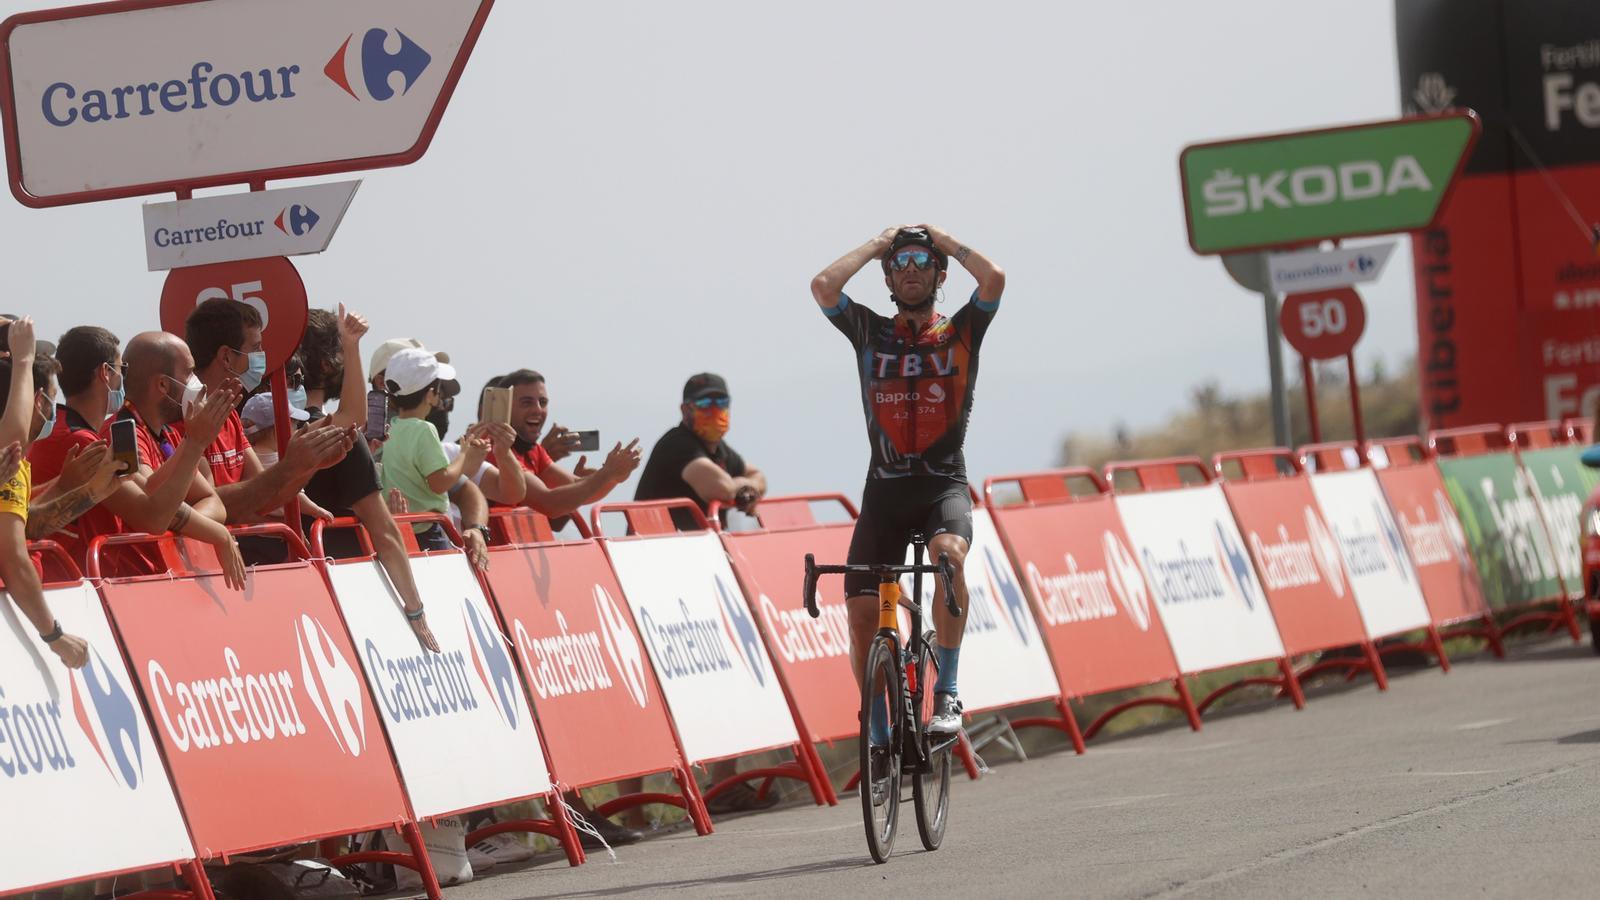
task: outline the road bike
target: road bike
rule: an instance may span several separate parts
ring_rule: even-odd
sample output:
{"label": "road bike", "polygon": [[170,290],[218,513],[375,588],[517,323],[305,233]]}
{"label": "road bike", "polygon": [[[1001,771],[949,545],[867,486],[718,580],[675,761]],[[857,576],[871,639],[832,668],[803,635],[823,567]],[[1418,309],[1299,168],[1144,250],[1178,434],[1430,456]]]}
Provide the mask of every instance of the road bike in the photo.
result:
{"label": "road bike", "polygon": [[[961,615],[952,590],[953,571],[944,553],[935,565],[924,565],[925,539],[920,533],[912,536],[913,565],[817,565],[812,554],[805,555],[804,604],[813,619],[820,615],[816,598],[817,579],[820,575],[869,574],[878,577],[879,627],[866,657],[860,715],[860,793],[869,851],[876,864],[888,861],[898,829],[902,776],[911,775],[913,801],[919,835],[925,850],[937,850],[942,842],[948,820],[953,749],[960,734],[928,734],[927,727],[932,711],[937,662],[933,650],[933,630],[924,633],[921,605],[923,574],[936,575],[943,581],[945,602],[952,616]],[[867,738],[875,699],[887,711],[889,740],[885,746],[873,746]],[[898,609],[903,606],[910,616],[909,641],[902,646]],[[909,598],[902,595],[898,578],[910,574],[914,584]]]}

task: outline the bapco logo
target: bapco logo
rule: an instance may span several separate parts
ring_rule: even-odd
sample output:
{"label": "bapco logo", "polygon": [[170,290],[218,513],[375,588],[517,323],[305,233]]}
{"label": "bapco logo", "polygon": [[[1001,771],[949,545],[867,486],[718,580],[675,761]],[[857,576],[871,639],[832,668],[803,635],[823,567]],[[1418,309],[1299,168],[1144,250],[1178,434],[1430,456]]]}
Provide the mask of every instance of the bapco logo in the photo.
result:
{"label": "bapco logo", "polygon": [[1409,580],[1408,569],[1408,559],[1399,530],[1390,512],[1385,504],[1379,501],[1373,501],[1374,514],[1384,538],[1387,552],[1394,564],[1395,569],[1403,580]]}
{"label": "bapco logo", "polygon": [[1337,598],[1343,598],[1345,594],[1345,583],[1341,558],[1338,545],[1315,510],[1308,506],[1304,509],[1305,522],[1315,562]]}
{"label": "bapco logo", "polygon": [[1003,605],[1002,611],[1018,637],[1024,645],[1031,644],[1030,620],[1022,590],[1017,583],[1007,562],[997,557],[992,547],[985,546],[983,550],[987,576],[991,589],[999,598]]}
{"label": "bapco logo", "polygon": [[634,702],[643,709],[647,704],[646,675],[642,649],[633,631],[614,600],[602,586],[596,584],[593,590],[597,617],[600,624],[600,632],[611,660]]}
{"label": "bapco logo", "polygon": [[739,652],[740,658],[757,683],[764,686],[765,674],[759,634],[742,600],[728,588],[720,577],[714,576],[714,583],[719,599],[719,608],[727,636]]}
{"label": "bapco logo", "polygon": [[463,617],[472,638],[469,648],[478,677],[485,687],[503,721],[513,730],[518,727],[516,677],[510,655],[498,631],[488,623],[470,598],[463,598]]}
{"label": "bapco logo", "polygon": [[1224,567],[1248,609],[1253,611],[1255,604],[1254,584],[1251,572],[1251,562],[1237,539],[1219,521],[1215,523],[1215,542],[1219,557],[1224,562]]}
{"label": "bapco logo", "polygon": [[363,714],[362,688],[360,679],[321,623],[308,615],[302,614],[296,633],[304,686],[311,701],[341,752],[358,758],[365,748],[365,718]]}
{"label": "bapco logo", "polygon": [[1150,611],[1147,587],[1138,565],[1131,553],[1115,534],[1108,531],[1103,534],[1103,549],[1110,583],[1124,609],[1141,631],[1148,631],[1150,623]]}
{"label": "bapco logo", "polygon": [[88,663],[81,669],[72,672],[70,680],[72,702],[77,723],[114,780],[130,790],[137,789],[142,780],[142,750],[138,728],[140,713],[129,692],[112,673],[96,648],[90,646]]}
{"label": "bapco logo", "polygon": [[274,221],[275,226],[284,234],[299,237],[307,234],[314,229],[320,220],[320,216],[309,207],[299,204],[294,204],[281,211]]}
{"label": "bapco logo", "polygon": [[391,76],[397,73],[403,76],[404,84],[400,92],[402,96],[408,92],[431,63],[431,55],[396,28],[399,45],[395,52],[387,50],[389,32],[381,28],[371,28],[362,35],[358,54],[349,52],[356,35],[351,34],[325,66],[324,72],[333,82],[358,101],[364,98],[355,88],[360,87],[368,98],[377,101],[387,101],[396,95],[390,83]]}
{"label": "bapco logo", "polygon": [[935,382],[928,385],[923,393],[928,402],[933,403],[943,403],[946,398],[946,391],[939,383]]}

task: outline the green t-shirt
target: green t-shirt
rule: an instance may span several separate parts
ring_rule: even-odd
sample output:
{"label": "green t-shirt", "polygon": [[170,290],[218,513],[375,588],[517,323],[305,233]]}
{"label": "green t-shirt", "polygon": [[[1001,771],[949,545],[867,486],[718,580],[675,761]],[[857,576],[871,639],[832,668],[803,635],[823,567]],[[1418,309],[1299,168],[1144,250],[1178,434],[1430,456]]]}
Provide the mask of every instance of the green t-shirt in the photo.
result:
{"label": "green t-shirt", "polygon": [[391,423],[389,436],[384,445],[381,480],[384,490],[398,488],[407,500],[411,512],[448,512],[448,499],[445,494],[432,491],[427,484],[427,476],[448,467],[449,463],[434,426],[422,418],[397,418]]}

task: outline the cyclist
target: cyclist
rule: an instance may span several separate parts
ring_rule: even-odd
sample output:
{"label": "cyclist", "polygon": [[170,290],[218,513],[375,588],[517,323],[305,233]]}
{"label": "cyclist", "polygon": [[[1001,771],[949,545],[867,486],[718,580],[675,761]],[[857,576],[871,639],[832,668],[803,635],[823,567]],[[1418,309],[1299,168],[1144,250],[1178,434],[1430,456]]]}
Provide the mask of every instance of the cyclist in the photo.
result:
{"label": "cyclist", "polygon": [[[849,338],[854,348],[871,450],[870,466],[848,557],[849,564],[903,564],[912,531],[928,535],[931,558],[946,554],[952,566],[957,606],[968,608],[962,567],[972,537],[971,506],[963,449],[977,375],[979,348],[998,307],[1006,279],[1002,269],[934,225],[892,227],[833,263],[811,281],[812,296],[832,323]],[[962,708],[957,694],[957,671],[965,617],[952,617],[945,607],[940,584],[933,607],[938,673],[930,731],[952,735],[960,729]],[[859,680],[878,623],[874,578],[850,575],[845,586],[852,639],[852,657]],[[845,284],[872,260],[879,260],[898,314],[888,319],[852,301],[843,291]],[[947,319],[935,311],[951,256],[978,281],[969,302]],[[875,747],[888,744],[888,715],[875,704],[869,723],[869,739]]]}

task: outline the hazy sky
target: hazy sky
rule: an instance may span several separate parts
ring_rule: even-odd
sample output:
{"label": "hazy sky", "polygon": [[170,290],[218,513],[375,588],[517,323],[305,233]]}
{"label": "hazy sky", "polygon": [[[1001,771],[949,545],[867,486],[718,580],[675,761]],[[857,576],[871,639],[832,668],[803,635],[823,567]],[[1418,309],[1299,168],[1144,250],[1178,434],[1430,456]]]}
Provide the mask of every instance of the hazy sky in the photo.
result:
{"label": "hazy sky", "polygon": [[[1337,9],[1269,0],[1104,3],[602,2],[500,0],[427,156],[411,167],[370,172],[327,254],[296,259],[315,306],[347,302],[375,322],[366,353],[387,337],[413,336],[452,354],[472,395],[489,375],[526,365],[548,376],[556,422],[651,443],[674,422],[684,378],[706,368],[728,377],[734,399],[730,443],[768,473],[773,493],[835,490],[858,496],[868,452],[849,346],[814,307],[807,282],[823,266],[892,223],[932,221],[987,254],[1009,273],[1002,312],[987,336],[967,453],[973,478],[1050,466],[1063,434],[1156,423],[1186,404],[1192,385],[1215,378],[1231,393],[1263,389],[1267,381],[1261,302],[1186,247],[1176,160],[1182,145],[1200,140],[1393,117],[1400,112],[1390,0],[1348,0]],[[145,272],[138,199],[39,211],[0,199],[0,227],[9,260],[6,310],[32,313],[50,338],[76,323],[104,324],[124,338],[155,325],[163,275]],[[1404,239],[1382,282],[1364,291],[1370,321],[1357,358],[1397,363],[1416,351],[1409,245]],[[852,297],[886,311],[888,295],[875,266],[850,283]],[[952,271],[947,314],[972,291],[971,278]],[[3,14],[53,4],[2,0]]]}

